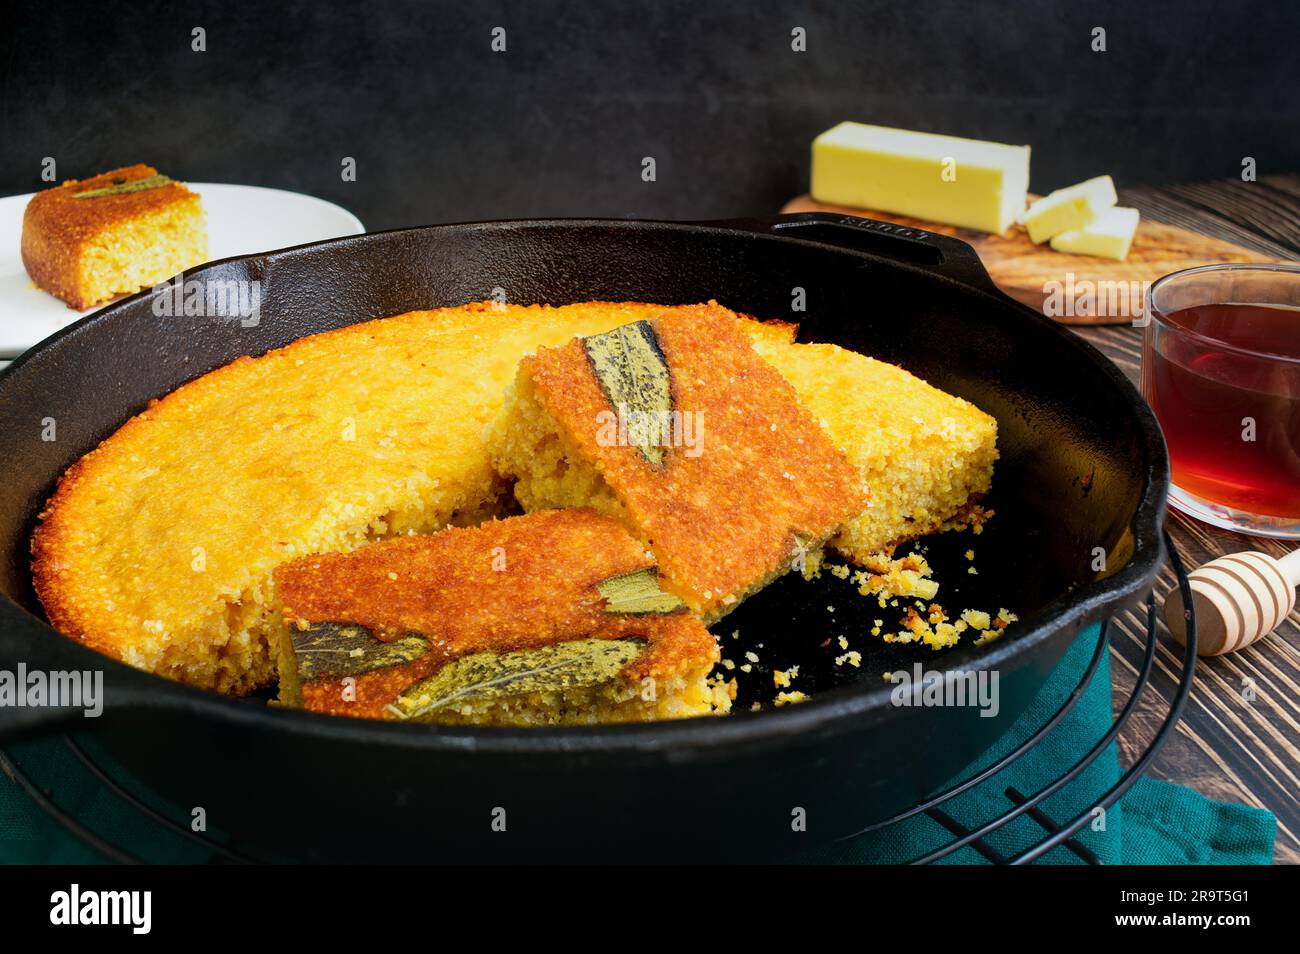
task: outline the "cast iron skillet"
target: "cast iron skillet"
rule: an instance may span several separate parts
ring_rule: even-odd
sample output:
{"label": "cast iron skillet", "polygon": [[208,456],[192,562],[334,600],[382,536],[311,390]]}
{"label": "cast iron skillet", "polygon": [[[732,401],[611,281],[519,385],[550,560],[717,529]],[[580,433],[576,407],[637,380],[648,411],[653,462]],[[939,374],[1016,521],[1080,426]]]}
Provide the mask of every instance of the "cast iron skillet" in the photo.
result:
{"label": "cast iron skillet", "polygon": [[[89,731],[98,752],[180,808],[204,807],[211,831],[232,833],[246,852],[269,859],[724,858],[769,856],[826,842],[904,808],[958,772],[1011,725],[1080,630],[1150,584],[1159,566],[1168,463],[1159,429],[1132,386],[1094,348],[996,290],[970,247],[955,239],[868,220],[808,214],[769,219],[697,224],[603,220],[539,220],[439,226],[363,235],[209,264],[186,274],[188,279],[261,281],[262,309],[256,328],[225,318],[155,317],[148,292],[112,305],[44,342],[0,375],[0,666],[105,671],[106,707],[98,721],[58,709],[0,709],[0,726],[7,737],[42,731]],[[1022,617],[1008,636],[979,651],[966,644],[946,654],[883,644],[867,634],[875,618],[894,624],[900,609],[883,610],[829,574],[811,584],[788,578],[755,597],[716,627],[731,658],[753,650],[761,663],[742,677],[740,711],[730,719],[627,726],[530,730],[417,727],[321,717],[200,692],[117,664],[59,636],[46,624],[30,584],[29,539],[37,513],[63,470],[151,400],[237,357],[361,320],[490,297],[497,287],[512,301],[561,303],[593,299],[692,303],[712,298],[750,315],[800,320],[802,339],[831,341],[905,367],[997,416],[1001,454],[990,502],[998,513],[982,536],[944,534],[924,542],[948,609],[1008,607]],[[999,709],[896,707],[881,673],[919,663],[934,668],[980,667],[999,674]],[[811,703],[750,713],[748,703],[773,699],[771,669],[797,665]],[[860,668],[835,664],[841,634],[863,655]],[[975,549],[978,575],[967,574],[966,548]],[[41,440],[50,418],[57,422],[57,441]]]}

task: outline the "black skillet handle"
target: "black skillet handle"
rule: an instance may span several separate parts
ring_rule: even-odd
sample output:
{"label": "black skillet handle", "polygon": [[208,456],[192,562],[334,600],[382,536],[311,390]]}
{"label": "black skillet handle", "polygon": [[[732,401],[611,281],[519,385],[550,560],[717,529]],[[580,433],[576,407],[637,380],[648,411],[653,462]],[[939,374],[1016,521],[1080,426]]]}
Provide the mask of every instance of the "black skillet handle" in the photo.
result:
{"label": "black skillet handle", "polygon": [[810,241],[868,254],[921,267],[967,286],[1000,294],[974,249],[968,243],[951,236],[855,215],[821,212],[803,212],[766,217],[704,222],[698,224]]}

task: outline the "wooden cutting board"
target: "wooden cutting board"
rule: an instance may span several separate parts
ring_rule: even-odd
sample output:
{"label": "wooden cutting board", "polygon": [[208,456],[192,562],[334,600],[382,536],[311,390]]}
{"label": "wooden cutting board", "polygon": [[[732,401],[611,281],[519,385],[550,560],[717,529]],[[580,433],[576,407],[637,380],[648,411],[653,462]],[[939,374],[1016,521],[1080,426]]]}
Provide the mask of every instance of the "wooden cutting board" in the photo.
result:
{"label": "wooden cutting board", "polygon": [[1007,294],[1064,323],[1086,325],[1127,324],[1141,317],[1146,286],[1172,271],[1214,263],[1275,263],[1280,261],[1227,242],[1143,217],[1126,261],[1121,262],[1089,256],[1068,255],[1031,242],[1024,227],[1017,225],[1004,235],[993,235],[894,215],[822,204],[805,194],[784,205],[782,213],[818,211],[857,215],[954,236],[972,244],[995,283]]}

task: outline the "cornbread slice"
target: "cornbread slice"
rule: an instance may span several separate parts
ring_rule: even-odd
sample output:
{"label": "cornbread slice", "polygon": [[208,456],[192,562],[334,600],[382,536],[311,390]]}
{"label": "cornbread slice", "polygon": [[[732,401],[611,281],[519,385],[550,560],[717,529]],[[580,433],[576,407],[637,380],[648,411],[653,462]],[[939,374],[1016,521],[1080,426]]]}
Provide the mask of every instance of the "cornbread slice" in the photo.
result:
{"label": "cornbread slice", "polygon": [[[664,312],[667,306],[592,302],[553,308],[484,302],[375,320],[302,339],[257,358],[242,358],[176,389],[124,425],[64,474],[33,538],[34,583],[52,625],[63,633],[128,664],[198,686],[239,694],[275,682],[269,624],[275,566],[304,554],[350,550],[370,540],[480,521],[501,512],[505,486],[492,467],[482,437],[523,354]],[[756,339],[790,340],[791,327],[741,322]]]}
{"label": "cornbread slice", "polygon": [[488,440],[499,472],[515,479],[514,494],[527,511],[585,505],[622,520],[655,554],[666,587],[706,621],[720,617],[822,542],[866,505],[859,475],[800,405],[792,387],[755,352],[734,314],[713,305],[670,312],[525,357],[502,412],[489,429]]}
{"label": "cornbread slice", "polygon": [[996,457],[997,420],[966,401],[937,389],[899,367],[829,344],[798,344],[768,340],[754,342],[754,348],[794,386],[802,403],[822,425],[832,442],[846,453],[868,489],[869,505],[838,532],[829,545],[857,564],[866,564],[879,555],[892,553],[896,545],[980,516],[975,504],[989,489]]}
{"label": "cornbread slice", "polygon": [[198,195],[146,165],[138,164],[104,173],[86,180],[70,180],[35,195],[25,209],[20,250],[26,271],[36,284],[78,310],[152,286],[209,258],[205,216]]}
{"label": "cornbread slice", "polygon": [[618,522],[585,509],[541,512],[438,533],[372,543],[347,554],[312,555],[284,564],[274,573],[285,622],[280,650],[281,700],[321,713],[429,722],[522,725],[639,721],[727,712],[731,701],[728,688],[707,678],[721,655],[713,637],[679,600],[659,590],[654,562]]}

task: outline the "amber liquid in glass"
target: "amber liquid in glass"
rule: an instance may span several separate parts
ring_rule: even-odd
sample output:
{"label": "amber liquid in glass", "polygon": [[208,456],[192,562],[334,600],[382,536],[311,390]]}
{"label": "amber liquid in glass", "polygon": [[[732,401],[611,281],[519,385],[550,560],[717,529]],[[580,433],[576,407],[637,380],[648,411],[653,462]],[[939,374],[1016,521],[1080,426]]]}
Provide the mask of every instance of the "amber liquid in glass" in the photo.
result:
{"label": "amber liquid in glass", "polygon": [[1174,484],[1197,497],[1247,513],[1292,518],[1300,517],[1300,362],[1300,309],[1282,306],[1221,304],[1188,308],[1163,316],[1164,322],[1195,333],[1181,336],[1176,329],[1162,329],[1143,363],[1143,391],[1161,423],[1169,449]]}

